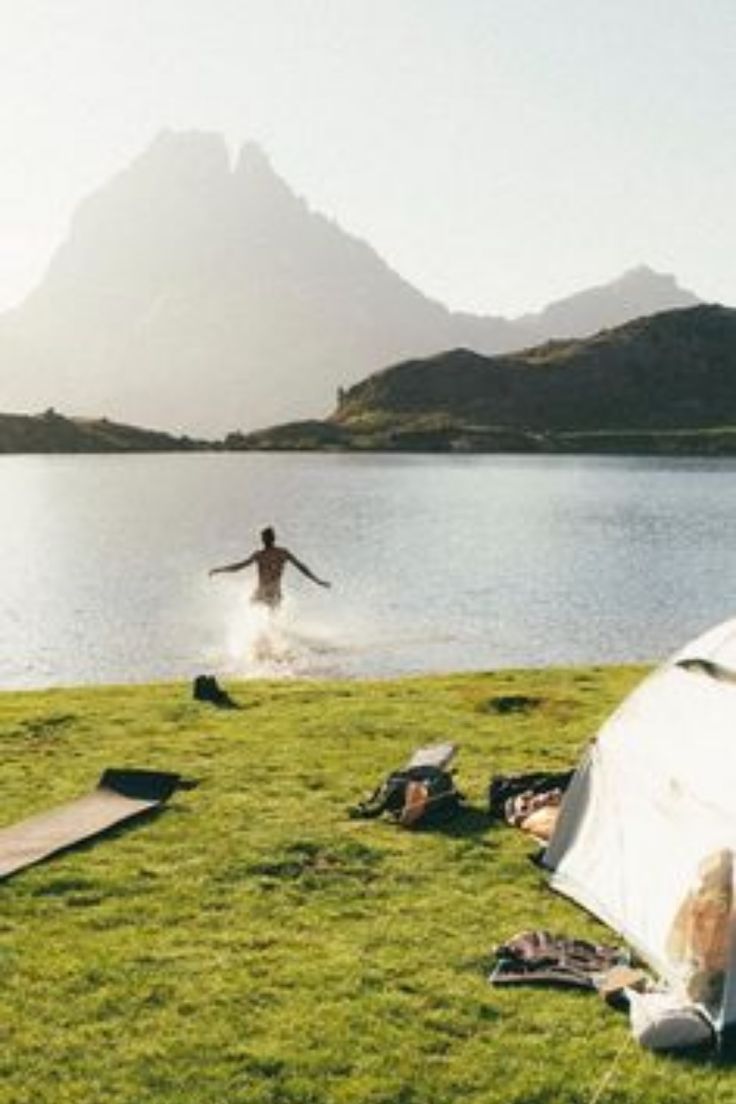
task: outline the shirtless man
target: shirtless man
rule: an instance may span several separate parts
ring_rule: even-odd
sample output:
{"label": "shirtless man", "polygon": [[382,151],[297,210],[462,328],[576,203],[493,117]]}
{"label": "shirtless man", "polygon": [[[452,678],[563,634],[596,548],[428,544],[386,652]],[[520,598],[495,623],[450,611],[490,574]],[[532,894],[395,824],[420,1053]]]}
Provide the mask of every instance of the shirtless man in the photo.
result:
{"label": "shirtless man", "polygon": [[260,532],[263,548],[254,552],[244,560],[213,569],[209,572],[210,576],[226,572],[235,572],[255,563],[258,575],[257,586],[251,600],[265,605],[274,611],[282,601],[281,580],[286,563],[291,563],[303,574],[319,586],[329,587],[330,583],[320,579],[304,564],[297,559],[290,551],[275,544],[276,535],[274,529],[269,526]]}

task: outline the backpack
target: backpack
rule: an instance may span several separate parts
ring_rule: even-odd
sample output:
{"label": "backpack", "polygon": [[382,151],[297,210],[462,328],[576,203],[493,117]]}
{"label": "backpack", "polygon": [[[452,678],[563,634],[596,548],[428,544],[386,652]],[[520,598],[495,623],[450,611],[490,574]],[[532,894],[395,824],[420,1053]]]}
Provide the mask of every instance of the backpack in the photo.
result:
{"label": "backpack", "polygon": [[403,826],[409,828],[430,826],[443,823],[458,813],[464,797],[456,788],[452,774],[434,765],[419,765],[392,772],[376,789],[370,798],[349,811],[352,818],[376,818],[385,812]]}

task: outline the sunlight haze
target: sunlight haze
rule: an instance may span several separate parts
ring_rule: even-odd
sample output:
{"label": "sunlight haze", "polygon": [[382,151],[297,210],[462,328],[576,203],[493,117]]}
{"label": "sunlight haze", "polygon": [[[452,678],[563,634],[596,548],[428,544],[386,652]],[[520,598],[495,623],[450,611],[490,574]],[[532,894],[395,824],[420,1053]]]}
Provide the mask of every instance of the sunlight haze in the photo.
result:
{"label": "sunlight haze", "polygon": [[246,139],[261,143],[279,174],[316,209],[371,244],[390,265],[422,291],[453,308],[516,316],[642,264],[670,273],[704,299],[736,304],[735,144],[736,6],[729,0],[623,0],[615,5],[587,0],[268,0],[105,0],[0,0],[0,241],[0,309],[16,304],[38,283],[80,200],[128,165],[164,127],[223,133],[233,157]]}

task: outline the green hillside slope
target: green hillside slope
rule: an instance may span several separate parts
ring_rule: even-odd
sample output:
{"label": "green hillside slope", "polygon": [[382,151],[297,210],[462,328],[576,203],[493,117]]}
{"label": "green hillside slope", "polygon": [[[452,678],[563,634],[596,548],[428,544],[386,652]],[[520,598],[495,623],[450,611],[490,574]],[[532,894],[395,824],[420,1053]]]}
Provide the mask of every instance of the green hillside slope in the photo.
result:
{"label": "green hillside slope", "polygon": [[589,339],[554,342],[513,354],[489,357],[462,348],[389,367],[340,394],[337,408],[327,422],[292,423],[228,442],[234,448],[328,448],[480,451],[645,452],[723,453],[736,451],[736,310],[717,306],[700,306],[642,318]]}
{"label": "green hillside slope", "polygon": [[189,451],[210,446],[186,437],[178,438],[166,433],[112,422],[104,418],[98,419],[66,418],[51,409],[41,415],[0,414],[0,453],[79,453]]}

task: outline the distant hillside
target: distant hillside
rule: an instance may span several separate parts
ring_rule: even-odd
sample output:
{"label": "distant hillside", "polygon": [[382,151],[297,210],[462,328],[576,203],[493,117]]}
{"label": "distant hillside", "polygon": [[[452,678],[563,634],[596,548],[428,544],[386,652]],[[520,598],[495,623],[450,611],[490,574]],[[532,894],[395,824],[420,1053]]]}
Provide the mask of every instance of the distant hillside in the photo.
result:
{"label": "distant hillside", "polygon": [[350,386],[380,365],[464,345],[484,354],[519,348],[542,339],[580,335],[660,309],[691,306],[697,300],[668,277],[641,267],[608,285],[571,296],[542,312],[516,320],[453,312],[422,294],[390,268],[372,248],[315,211],[280,178],[258,146],[246,144],[233,166],[223,139],[214,134],[164,132],[129,166],[79,205],[66,241],[52,258],[46,277],[20,307],[0,317],[0,395],[4,409],[39,410],[53,404],[65,411],[105,412],[120,420],[209,435],[290,418],[321,416],[333,405],[338,387]]}
{"label": "distant hillside", "polygon": [[0,454],[23,453],[90,453],[190,451],[211,446],[186,438],[177,438],[165,433],[112,422],[105,419],[73,419],[64,417],[49,409],[45,414],[35,416],[0,414]]}
{"label": "distant hillside", "polygon": [[550,343],[513,354],[489,358],[461,349],[423,360],[408,361],[375,374],[344,393],[336,411],[327,422],[289,424],[228,442],[231,446],[250,448],[352,448],[495,451],[593,451],[732,452],[736,445],[736,310],[715,306],[700,306],[637,320],[585,340]]}
{"label": "distant hillside", "polygon": [[695,295],[679,287],[673,275],[655,273],[649,266],[642,265],[630,270],[617,279],[607,284],[586,289],[574,295],[554,302],[538,313],[523,315],[515,320],[515,325],[526,334],[528,346],[552,339],[589,336],[639,317],[697,305],[699,301]]}

